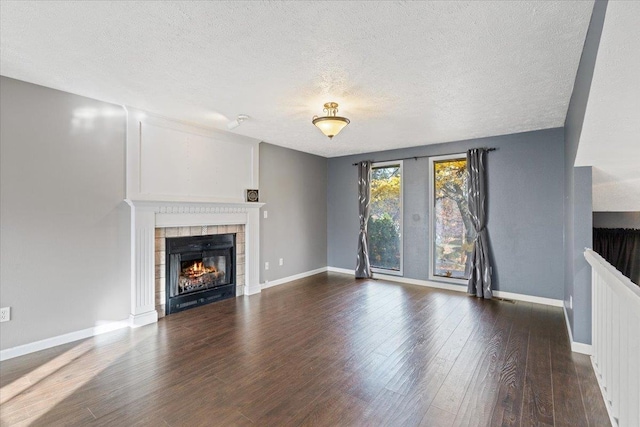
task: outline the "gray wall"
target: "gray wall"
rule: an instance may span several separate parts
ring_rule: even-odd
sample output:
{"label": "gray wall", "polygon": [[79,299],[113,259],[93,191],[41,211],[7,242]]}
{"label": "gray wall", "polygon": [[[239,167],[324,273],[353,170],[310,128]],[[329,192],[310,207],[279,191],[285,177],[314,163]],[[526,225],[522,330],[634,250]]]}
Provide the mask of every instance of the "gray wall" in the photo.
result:
{"label": "gray wall", "polygon": [[[276,280],[327,266],[327,159],[313,155],[265,143],[260,143],[260,201],[266,203],[261,212],[261,269],[260,282]],[[269,262],[271,270],[265,271],[264,262]],[[284,260],[284,266],[277,265],[280,258]],[[264,210],[268,212],[267,220],[263,215]]]}
{"label": "gray wall", "polygon": [[[497,290],[557,299],[562,299],[564,278],[563,251],[564,142],[562,128],[547,130],[358,155],[328,159],[328,262],[330,266],[351,269],[355,268],[358,227],[356,182],[357,172],[352,163],[362,160],[381,161],[414,156],[431,156],[462,152],[475,147],[497,147],[497,151],[488,153],[488,224],[494,264],[494,283]],[[428,280],[428,185],[428,158],[404,161],[404,277]]]}
{"label": "gray wall", "polygon": [[[591,268],[581,255],[584,247],[580,245],[591,233],[591,220],[575,224],[576,215],[583,217],[576,209],[587,209],[585,205],[579,206],[581,201],[586,200],[587,194],[578,194],[578,191],[589,191],[588,199],[591,200],[591,188],[587,188],[578,180],[587,178],[584,173],[577,178],[574,164],[582,128],[601,35],[608,1],[596,0],[577,73],[564,127],[565,137],[565,210],[564,217],[565,239],[565,277],[564,302],[573,335],[574,341],[591,344],[591,305],[589,300],[579,298],[575,302],[576,292],[590,294],[590,275],[584,274],[577,275],[576,271]],[[588,213],[593,208],[588,205]],[[573,307],[569,304],[573,298]],[[576,319],[581,324],[576,326]],[[589,183],[591,178],[589,173]]]}
{"label": "gray wall", "polygon": [[0,306],[11,306],[12,321],[0,324],[0,348],[5,349],[70,332],[92,327],[104,321],[119,321],[127,318],[129,313],[130,290],[129,209],[123,201],[125,184],[125,116],[121,107],[31,84],[1,77],[0,140],[1,173],[0,214],[1,240]]}
{"label": "gray wall", "polygon": [[592,167],[576,167],[574,171],[573,227],[574,231],[573,242],[573,261],[572,268],[574,278],[572,319],[573,323],[573,333],[574,341],[585,343],[590,343],[591,329],[591,267],[584,257],[584,249],[592,247]]}
{"label": "gray wall", "polygon": [[621,228],[640,229],[640,211],[635,212],[593,212],[593,228]]}

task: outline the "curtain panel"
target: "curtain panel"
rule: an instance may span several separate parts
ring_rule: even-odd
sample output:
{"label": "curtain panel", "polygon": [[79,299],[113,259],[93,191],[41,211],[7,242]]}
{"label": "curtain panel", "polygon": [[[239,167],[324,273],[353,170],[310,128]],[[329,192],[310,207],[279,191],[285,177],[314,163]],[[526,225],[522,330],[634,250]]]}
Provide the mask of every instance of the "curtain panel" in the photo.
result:
{"label": "curtain panel", "polygon": [[636,284],[640,286],[640,230],[636,229],[619,229],[593,228],[593,250],[599,254],[623,274]]}
{"label": "curtain panel", "polygon": [[487,212],[486,163],[486,149],[471,149],[467,153],[468,187],[468,204],[471,220],[475,230],[476,236],[470,256],[470,274],[468,282],[468,294],[487,299],[492,299],[491,279],[492,267],[490,263],[488,232],[486,228]]}
{"label": "curtain panel", "polygon": [[358,195],[359,217],[360,228],[358,238],[357,256],[355,274],[355,278],[371,278],[372,274],[369,260],[368,247],[368,231],[367,231],[369,215],[370,201],[371,161],[363,161],[358,164]]}

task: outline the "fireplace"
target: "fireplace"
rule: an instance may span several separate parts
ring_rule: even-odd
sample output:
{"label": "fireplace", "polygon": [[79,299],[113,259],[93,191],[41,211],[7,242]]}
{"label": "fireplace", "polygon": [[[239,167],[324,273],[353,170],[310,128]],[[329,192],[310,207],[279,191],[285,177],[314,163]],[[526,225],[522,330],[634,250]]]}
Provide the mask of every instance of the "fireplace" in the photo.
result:
{"label": "fireplace", "polygon": [[168,238],[166,238],[166,315],[202,305],[236,296],[236,233]]}

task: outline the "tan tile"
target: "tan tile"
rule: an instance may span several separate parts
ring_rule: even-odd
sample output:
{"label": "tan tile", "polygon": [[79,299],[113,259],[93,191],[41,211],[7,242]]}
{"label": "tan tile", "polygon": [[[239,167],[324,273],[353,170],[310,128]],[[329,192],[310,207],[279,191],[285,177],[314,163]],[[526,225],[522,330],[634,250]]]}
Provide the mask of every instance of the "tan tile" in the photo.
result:
{"label": "tan tile", "polygon": [[243,286],[245,284],[245,280],[244,276],[238,276],[236,281],[237,283],[237,285],[239,285]]}
{"label": "tan tile", "polygon": [[160,278],[160,277],[164,278],[166,274],[166,269],[164,264],[160,265],[156,264],[155,269],[155,278]]}
{"label": "tan tile", "polygon": [[202,228],[204,227],[197,226],[193,226],[195,227],[190,227],[190,235],[193,236],[197,236],[202,235]]}
{"label": "tan tile", "polygon": [[158,238],[164,238],[165,236],[165,228],[156,228],[155,231],[155,237]]}
{"label": "tan tile", "polygon": [[236,245],[236,252],[237,254],[244,253],[245,249],[245,247],[244,243],[240,243]]}
{"label": "tan tile", "polygon": [[228,225],[227,228],[227,233],[237,233],[238,229],[238,226],[236,225]]}
{"label": "tan tile", "polygon": [[166,288],[166,283],[165,278],[156,278],[155,281],[155,288],[156,292],[164,292]]}
{"label": "tan tile", "polygon": [[165,317],[165,304],[158,304],[160,305],[156,305],[156,309],[159,318]]}
{"label": "tan tile", "polygon": [[244,243],[245,241],[245,233],[243,232],[238,232],[236,236],[236,243]]}
{"label": "tan tile", "polygon": [[165,237],[178,237],[178,228],[176,227],[170,227],[165,229]]}
{"label": "tan tile", "polygon": [[155,253],[155,262],[156,264],[160,264],[161,260],[163,263],[166,256],[166,252],[164,251],[158,251],[156,252]]}
{"label": "tan tile", "polygon": [[166,296],[165,292],[157,292],[155,295],[155,301],[156,305],[164,304],[165,302],[165,296]]}
{"label": "tan tile", "polygon": [[155,251],[164,251],[165,249],[165,245],[166,239],[163,237],[156,237],[155,242]]}
{"label": "tan tile", "polygon": [[190,236],[191,228],[192,227],[179,227],[178,230],[178,236],[182,237],[186,236]]}
{"label": "tan tile", "polygon": [[[207,230],[206,235],[211,235],[218,234],[218,226],[214,226],[211,225],[207,226]],[[203,234],[204,236],[204,233]]]}

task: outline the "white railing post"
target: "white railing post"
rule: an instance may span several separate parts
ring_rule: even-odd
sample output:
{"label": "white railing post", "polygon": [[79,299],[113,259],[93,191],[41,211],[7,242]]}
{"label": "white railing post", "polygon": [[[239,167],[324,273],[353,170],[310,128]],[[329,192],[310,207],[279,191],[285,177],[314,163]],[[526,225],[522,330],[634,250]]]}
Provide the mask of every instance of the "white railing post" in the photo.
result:
{"label": "white railing post", "polygon": [[638,360],[640,349],[640,287],[632,282],[594,251],[587,249],[584,254],[592,269],[592,361],[610,417],[614,426],[640,426],[640,364]]}

